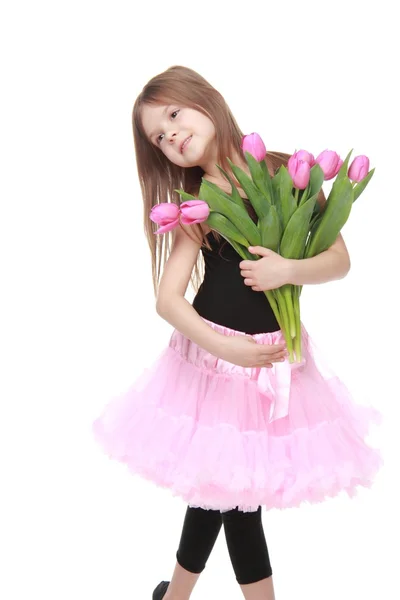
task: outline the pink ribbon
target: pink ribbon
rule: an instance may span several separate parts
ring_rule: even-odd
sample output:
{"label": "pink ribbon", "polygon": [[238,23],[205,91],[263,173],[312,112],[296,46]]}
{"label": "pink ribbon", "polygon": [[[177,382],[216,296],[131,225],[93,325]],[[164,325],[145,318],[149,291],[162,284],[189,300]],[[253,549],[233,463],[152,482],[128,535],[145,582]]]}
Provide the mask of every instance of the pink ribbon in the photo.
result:
{"label": "pink ribbon", "polygon": [[274,363],[272,368],[263,367],[260,371],[257,381],[258,388],[261,393],[267,396],[271,399],[269,418],[269,422],[286,417],[289,412],[290,391],[291,387],[292,370],[302,367],[305,363],[304,357],[301,363],[290,363],[287,359],[283,362],[279,363]]}

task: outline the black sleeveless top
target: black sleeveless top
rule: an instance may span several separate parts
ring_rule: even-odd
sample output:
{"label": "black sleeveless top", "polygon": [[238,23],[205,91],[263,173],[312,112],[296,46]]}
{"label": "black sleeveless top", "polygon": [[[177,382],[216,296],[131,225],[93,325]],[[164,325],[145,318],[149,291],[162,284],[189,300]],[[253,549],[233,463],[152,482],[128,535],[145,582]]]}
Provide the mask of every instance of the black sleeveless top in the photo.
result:
{"label": "black sleeveless top", "polygon": [[213,250],[203,247],[201,249],[205,263],[205,272],[203,281],[194,299],[192,304],[196,311],[204,318],[215,323],[249,334],[264,333],[279,330],[279,326],[268,300],[264,292],[256,292],[244,283],[244,278],[241,274],[239,264],[243,259],[223,237],[218,242],[210,231],[207,238]]}

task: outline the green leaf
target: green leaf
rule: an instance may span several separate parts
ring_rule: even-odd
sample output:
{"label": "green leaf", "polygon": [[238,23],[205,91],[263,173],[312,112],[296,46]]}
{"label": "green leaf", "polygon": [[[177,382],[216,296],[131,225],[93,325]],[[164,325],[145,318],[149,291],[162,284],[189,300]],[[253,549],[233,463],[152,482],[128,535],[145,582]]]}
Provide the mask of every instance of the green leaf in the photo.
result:
{"label": "green leaf", "polygon": [[[314,210],[310,223],[310,234],[307,240],[305,248],[304,256],[307,256],[308,249],[313,238],[315,232],[318,227],[320,222],[322,218],[322,213],[320,212],[315,212],[315,210]],[[316,202],[316,206],[320,206],[318,202]]]}
{"label": "green leaf", "polygon": [[252,180],[243,170],[232,163],[228,157],[228,160],[233,173],[240,184],[256,213],[259,218],[267,213],[269,206],[268,202]]}
{"label": "green leaf", "polygon": [[310,182],[309,182],[306,188],[302,190],[299,190],[298,205],[299,206],[305,203],[305,202],[310,196]]}
{"label": "green leaf", "polygon": [[[204,183],[214,190],[214,192],[229,201],[232,202],[232,200],[231,196],[214,183],[202,178],[202,184]],[[199,192],[199,199],[200,197],[200,190]]]}
{"label": "green leaf", "polygon": [[[256,225],[251,219],[246,209],[238,206],[229,198],[225,198],[220,192],[218,187],[203,179],[200,189],[199,196],[209,205],[210,209],[226,217],[240,232],[252,246],[260,245],[261,239],[260,234]],[[216,186],[218,191],[214,190]]]}
{"label": "green leaf", "polygon": [[335,180],[322,213],[322,217],[317,219],[316,223],[318,224],[313,233],[307,252],[307,257],[314,256],[329,248],[333,244],[342,228],[346,222],[350,214],[354,196],[352,185],[349,178],[345,177],[340,180]]}
{"label": "green leaf", "polygon": [[297,204],[295,199],[292,193],[293,186],[293,182],[286,168],[282,165],[280,169],[279,199],[279,203],[281,207],[280,213],[282,224],[282,230],[285,229],[291,217],[294,213],[297,208]]}
{"label": "green leaf", "polygon": [[241,257],[242,259],[247,260],[258,260],[257,256],[250,253],[246,248],[234,241],[229,239],[227,239],[227,240],[235,250]]}
{"label": "green leaf", "polygon": [[280,200],[280,186],[281,172],[279,169],[271,180],[271,183],[273,192],[274,204],[277,204]]}
{"label": "green leaf", "polygon": [[271,190],[267,183],[265,176],[265,173],[262,168],[261,163],[256,160],[250,153],[246,151],[245,156],[253,181],[259,190],[263,195],[268,203],[271,204],[273,199],[272,198]]}
{"label": "green leaf", "polygon": [[319,164],[317,163],[312,167],[310,171],[309,194],[310,197],[314,195],[319,193],[322,187],[324,180],[324,173]]}
{"label": "green leaf", "polygon": [[264,160],[260,162],[261,169],[263,173],[264,177],[265,184],[267,188],[268,195],[271,200],[272,205],[274,202],[273,190],[272,185],[272,179],[268,169],[268,167],[265,161],[266,160]]}
{"label": "green leaf", "polygon": [[347,177],[348,165],[350,158],[351,154],[354,150],[350,150],[343,163],[335,179],[335,183],[340,182],[343,178]]}
{"label": "green leaf", "polygon": [[313,211],[313,218],[315,214],[320,214],[322,210],[321,204],[318,201],[318,193],[320,192],[315,192],[314,196],[315,195],[317,195],[317,200],[314,206]]}
{"label": "green leaf", "polygon": [[181,189],[174,189],[174,191],[180,194],[181,198],[187,201],[190,200],[195,200],[199,199]]}
{"label": "green leaf", "polygon": [[232,189],[231,190],[231,199],[239,206],[240,206],[245,209],[245,204],[236,187],[233,180],[229,175],[223,168],[218,165],[216,165],[217,167],[221,172],[230,184]]}
{"label": "green leaf", "polygon": [[224,216],[216,212],[212,211],[207,218],[206,223],[213,229],[220,233],[223,237],[229,241],[231,239],[246,247],[250,245],[248,241],[232,223]]}
{"label": "green leaf", "polygon": [[354,198],[353,202],[359,197],[366,187],[372,177],[374,173],[375,169],[373,169],[369,171],[369,172],[364,179],[363,179],[358,183],[354,186],[353,190],[354,194]]}
{"label": "green leaf", "polygon": [[315,204],[312,215],[310,223],[310,232],[318,219],[322,218],[321,209],[321,207],[318,201]]}
{"label": "green leaf", "polygon": [[281,226],[282,231],[283,229],[283,221],[282,206],[280,200],[280,184],[281,174],[279,169],[271,180],[272,189],[273,193],[273,202],[276,207],[277,211],[280,220]]}
{"label": "green leaf", "polygon": [[309,232],[311,217],[317,197],[317,193],[315,195],[308,199],[303,205],[298,207],[292,215],[287,225],[283,234],[280,246],[280,254],[286,258],[297,259],[303,255],[305,246]]}
{"label": "green leaf", "polygon": [[267,215],[263,217],[259,220],[259,227],[261,235],[261,245],[274,251],[274,252],[278,252],[281,235],[280,222],[276,207],[272,205]]}

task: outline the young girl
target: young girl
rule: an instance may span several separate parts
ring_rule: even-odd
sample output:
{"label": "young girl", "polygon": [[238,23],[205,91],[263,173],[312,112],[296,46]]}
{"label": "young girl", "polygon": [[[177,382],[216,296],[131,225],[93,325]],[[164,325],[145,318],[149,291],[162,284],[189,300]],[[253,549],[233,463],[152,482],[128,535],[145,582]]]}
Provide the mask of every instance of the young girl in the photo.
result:
{"label": "young girl", "polygon": [[[370,422],[379,416],[375,408],[356,405],[345,386],[323,363],[304,327],[302,331],[304,362],[289,364],[282,334],[263,290],[276,288],[287,283],[299,285],[324,282],[344,277],[350,269],[349,257],[341,234],[330,249],[315,258],[292,261],[259,247],[252,251],[265,258],[244,262],[231,246],[205,225],[179,226],[167,233],[155,235],[156,228],[149,217],[152,206],[166,201],[181,202],[175,188],[198,195],[202,176],[230,193],[230,188],[215,165],[219,164],[231,173],[226,157],[248,172],[241,146],[243,135],[222,96],[201,76],[188,68],[173,66],[149,81],[136,100],[133,111],[133,129],[138,171],[144,200],[145,226],[152,255],[154,285],[157,297],[156,310],[174,329],[168,347],[128,390],[113,399],[93,425],[96,437],[110,457],[125,462],[129,469],[180,496],[188,503],[171,582],[162,581],[153,592],[153,600],[187,600],[209,557],[222,525],[236,578],[247,600],[274,600],[272,570],[262,524],[261,509],[294,507],[304,502],[318,502],[344,491],[353,496],[357,486],[370,486],[381,463],[380,454],[364,442]],[[200,280],[199,261],[203,255],[206,274],[191,305],[184,297],[190,280],[197,286]],[[290,155],[267,152],[266,163],[272,175],[279,166],[286,163]],[[246,198],[250,216],[255,216]]]}

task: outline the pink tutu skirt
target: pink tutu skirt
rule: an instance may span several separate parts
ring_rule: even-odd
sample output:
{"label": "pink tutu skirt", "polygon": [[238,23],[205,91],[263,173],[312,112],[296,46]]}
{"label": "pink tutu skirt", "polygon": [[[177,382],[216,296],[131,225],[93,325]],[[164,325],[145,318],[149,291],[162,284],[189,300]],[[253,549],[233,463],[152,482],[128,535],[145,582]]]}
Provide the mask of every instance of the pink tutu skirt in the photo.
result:
{"label": "pink tutu skirt", "polygon": [[[175,330],[167,347],[149,368],[144,371],[130,388],[111,399],[101,415],[93,424],[94,435],[108,456],[126,464],[130,471],[170,490],[174,496],[180,496],[189,506],[225,511],[238,507],[242,512],[255,511],[261,505],[268,509],[295,507],[305,502],[311,503],[320,502],[343,491],[354,497],[358,486],[370,487],[382,463],[380,453],[365,442],[371,422],[380,422],[380,414],[375,408],[356,404],[345,386],[323,361],[319,352],[303,326],[302,331],[303,362],[291,365],[287,360],[270,368],[249,368],[241,367],[215,357]],[[259,344],[284,342],[281,331],[252,335]],[[229,336],[246,334],[205,320],[214,330]]]}

